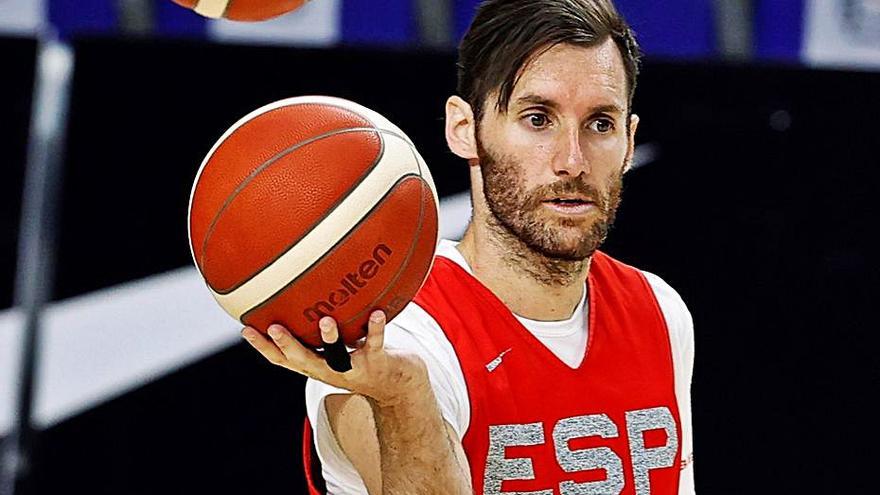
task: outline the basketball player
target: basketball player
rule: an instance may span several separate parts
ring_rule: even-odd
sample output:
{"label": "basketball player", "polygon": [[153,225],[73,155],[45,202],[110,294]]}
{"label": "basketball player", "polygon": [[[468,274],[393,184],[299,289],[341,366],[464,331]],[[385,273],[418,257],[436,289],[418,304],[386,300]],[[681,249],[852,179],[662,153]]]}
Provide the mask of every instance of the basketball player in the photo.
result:
{"label": "basketball player", "polygon": [[[691,315],[675,291],[656,276],[622,264],[597,250],[608,232],[620,200],[622,176],[631,164],[638,118],[631,109],[640,52],[629,28],[608,0],[486,0],[460,46],[459,96],[451,96],[446,103],[446,139],[451,150],[469,163],[474,215],[461,242],[441,241],[431,274],[412,304],[387,326],[381,311],[372,315],[365,341],[352,355],[352,371],[334,373],[319,356],[300,345],[282,326],[271,326],[268,339],[249,327],[242,334],[267,360],[310,377],[306,390],[309,417],[329,494],[374,494],[690,494],[694,493],[689,389],[694,356]],[[338,329],[330,317],[320,320],[323,340],[335,343]]]}

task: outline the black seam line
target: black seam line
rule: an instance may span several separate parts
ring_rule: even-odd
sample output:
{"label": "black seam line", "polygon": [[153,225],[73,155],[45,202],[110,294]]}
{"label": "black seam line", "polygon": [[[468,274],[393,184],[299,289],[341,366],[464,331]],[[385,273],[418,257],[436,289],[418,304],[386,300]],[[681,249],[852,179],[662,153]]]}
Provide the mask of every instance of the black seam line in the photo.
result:
{"label": "black seam line", "polygon": [[[293,240],[274,257],[267,262],[248,278],[237,284],[221,292],[215,291],[216,293],[225,295],[233,292],[261,273],[277,261],[312,231],[338,208],[378,165],[384,157],[387,148],[384,139],[380,139],[380,150],[373,162],[355,182],[353,186],[341,196],[337,200],[329,209],[304,231],[302,235]],[[409,142],[404,140],[404,141],[411,149],[413,146]],[[382,134],[381,130],[372,129],[370,130]],[[400,136],[394,133],[386,133],[400,138]]]}
{"label": "black seam line", "polygon": [[[203,267],[206,263],[206,252],[207,244],[222,214],[231,204],[237,196],[254,178],[275,162],[287,155],[305,146],[326,138],[347,133],[362,132],[375,132],[380,135],[380,150],[373,162],[357,180],[351,188],[347,191],[331,206],[329,210],[306,230],[303,235],[289,244],[282,254],[288,250],[312,230],[341,204],[350,194],[375,168],[384,156],[386,147],[381,135],[385,134],[399,138],[410,147],[414,146],[406,137],[395,132],[373,127],[358,127],[334,130],[298,143],[280,152],[259,166],[247,176],[227,198],[207,229],[200,253],[200,257]],[[219,294],[228,294],[245,283],[243,282],[222,291],[215,291]],[[265,268],[268,264],[257,270],[257,274]],[[268,263],[270,264],[278,259],[280,255]]]}
{"label": "black seam line", "polygon": [[[214,145],[197,172],[188,210],[188,215],[191,216],[192,212],[192,202],[195,197],[195,192],[198,188],[198,183],[210,160],[220,147],[224,143],[239,129],[243,127],[252,120],[260,116],[273,112],[278,109],[310,105],[321,105],[346,111],[354,114],[373,126],[369,128],[363,127],[346,128],[347,131],[369,130],[394,136],[403,140],[412,146],[414,146],[408,138],[395,132],[379,128],[373,120],[366,116],[352,110],[345,106],[335,103],[322,103],[311,101],[303,101],[266,110],[243,122],[244,117],[235,123],[219,142]],[[198,257],[195,253],[195,246],[191,245],[194,262],[201,272],[201,268],[205,263],[205,247],[208,239],[213,231],[220,214],[224,211],[233,198],[230,195],[224,203],[212,221],[207,231]],[[253,171],[244,179],[242,184],[233,191],[233,195],[237,195],[247,182],[253,179],[252,175],[260,172],[259,166],[257,170]],[[311,141],[301,142],[297,144],[301,145],[308,144],[324,137],[329,137],[325,134],[314,136]],[[268,159],[270,161],[281,158],[280,153],[296,151],[293,148],[280,151],[275,157]],[[380,140],[380,158],[384,152],[384,140]],[[278,102],[274,102],[254,111],[259,111]],[[192,233],[191,226],[188,226],[190,238]],[[270,165],[270,163],[265,162],[260,167]],[[329,133],[343,131],[343,129],[338,129]],[[320,98],[333,98],[335,97],[317,96]],[[374,167],[378,161],[375,161],[371,167]],[[197,263],[200,258],[202,260],[202,264]]]}
{"label": "black seam line", "polygon": [[[247,279],[222,291],[211,289],[218,294],[226,295],[236,290],[274,263],[306,236],[337,209],[379,164],[385,156],[385,140],[380,137],[379,142],[379,152],[373,162],[353,184],[326,212],[304,231],[302,235],[295,239],[283,249],[279,251],[278,255],[270,260]],[[317,136],[309,142],[298,143],[300,148],[317,140],[351,132],[374,132],[378,134],[385,134],[396,137],[412,149],[413,145],[400,134],[382,129],[360,127],[334,131],[325,135]],[[232,203],[232,197],[238,194],[248,184],[242,183],[224,204],[220,211],[211,223],[206,234],[201,253],[202,265],[207,265],[207,260],[205,254],[208,242],[222,213]],[[261,171],[268,167],[273,162],[278,160],[282,156],[275,156],[260,167]],[[291,153],[296,149],[281,151],[285,155]],[[253,180],[250,174],[245,182]],[[252,171],[251,175],[255,175]]]}
{"label": "black seam line", "polygon": [[[257,176],[283,157],[313,143],[336,135],[340,135],[345,133],[364,132],[373,132],[378,131],[374,128],[369,128],[360,127],[356,128],[337,129],[299,142],[279,152],[261,164],[249,173],[235,189],[228,196],[212,220],[206,232],[200,253],[200,258],[205,265],[205,256],[208,242],[219,220],[234,200]],[[372,170],[381,157],[385,147],[380,145],[379,159],[375,159],[369,170]]]}
{"label": "black seam line", "polygon": [[[419,243],[425,218],[425,208],[424,201],[426,188],[432,197],[430,198],[432,206],[435,205],[433,196],[433,192],[425,180],[417,152],[413,146],[409,146],[419,168],[420,188],[420,207],[414,239],[403,261],[390,281],[379,295],[373,299],[368,307],[341,324],[342,328],[361,317],[365,312],[369,312],[373,310],[375,304],[384,297],[397,282],[410,263],[415,250]],[[424,282],[430,270],[430,264],[423,276],[419,288]],[[439,229],[439,210],[438,213],[438,227]]]}
{"label": "black seam line", "polygon": [[[391,135],[400,138],[406,142],[411,146],[415,146],[407,136],[388,130],[381,128],[367,116],[360,114],[345,106],[334,103],[322,103],[311,101],[305,101],[286,105],[270,109],[256,115],[247,121],[241,122],[244,118],[241,119],[232,126],[231,131],[227,131],[229,134],[218,143],[213,146],[212,150],[197,173],[196,180],[200,178],[210,160],[220,147],[227,140],[239,129],[243,127],[252,120],[279,109],[301,106],[312,105],[322,105],[343,110],[354,114],[373,126],[371,127],[360,127],[346,128],[345,130],[351,131],[366,130],[370,130],[385,134]],[[316,140],[323,137],[327,137],[326,134],[323,134],[309,139]],[[339,131],[343,131],[343,129],[337,129],[328,133],[333,133]],[[243,180],[250,180],[253,178],[250,175]],[[336,97],[317,96],[320,98],[334,98]],[[279,102],[274,102],[265,106],[270,106]],[[308,144],[308,142],[300,142],[301,145]],[[294,150],[282,150],[281,153]],[[275,158],[280,158],[277,154]],[[234,193],[238,193],[237,189]],[[227,205],[224,202],[224,207]],[[259,111],[260,109],[255,110]],[[190,208],[191,211],[191,203]]]}
{"label": "black seam line", "polygon": [[343,236],[323,255],[280,289],[267,298],[262,302],[251,308],[243,312],[239,319],[243,324],[245,318],[251,313],[270,303],[297,281],[301,278],[306,275],[318,265],[326,258],[334,253],[344,241],[348,239],[374,211],[384,204],[387,199],[397,188],[402,182],[411,177],[421,177],[414,173],[407,173],[399,178],[380,200],[367,212],[358,223],[354,226]]}
{"label": "black seam line", "polygon": [[[230,288],[214,292],[224,295],[229,294],[242,286],[249,280],[262,272],[279,259],[306,236],[335,211],[366,178],[378,165],[384,157],[387,148],[385,144],[385,140],[380,138],[380,150],[373,162],[355,182],[353,186],[341,196],[337,200],[326,212],[304,231],[302,235],[293,240],[274,257],[261,267],[257,269],[255,273],[248,278]],[[410,149],[414,149],[414,146],[402,136],[396,133],[379,129],[369,128],[368,131],[380,134],[387,134],[401,139]],[[359,132],[364,131],[364,128],[352,128],[348,131],[355,132]],[[209,229],[206,239],[205,246],[211,233]],[[202,263],[206,262],[203,251]],[[417,163],[421,176],[421,166]],[[343,134],[341,131],[336,134]]]}

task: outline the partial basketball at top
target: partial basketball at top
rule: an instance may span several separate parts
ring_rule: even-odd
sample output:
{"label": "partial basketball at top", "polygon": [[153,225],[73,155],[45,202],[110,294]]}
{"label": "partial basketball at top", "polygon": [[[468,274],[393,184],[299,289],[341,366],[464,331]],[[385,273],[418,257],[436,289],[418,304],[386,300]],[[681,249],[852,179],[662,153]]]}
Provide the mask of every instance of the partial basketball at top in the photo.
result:
{"label": "partial basketball at top", "polygon": [[344,341],[349,344],[364,336],[370,312],[381,308],[390,320],[412,299],[428,275],[438,238],[438,201],[435,187],[427,166],[408,136],[385,117],[354,102],[333,97],[307,96],[282,100],[265,106],[245,116],[224,133],[205,157],[194,182],[189,207],[189,238],[193,259],[215,299],[233,317],[264,332],[272,322],[283,324],[308,346],[322,346],[317,321],[326,314],[336,318]]}
{"label": "partial basketball at top", "polygon": [[191,9],[205,17],[214,18],[225,18],[237,21],[250,21],[250,22],[267,20],[295,10],[304,4],[309,0],[171,0],[179,5]]}

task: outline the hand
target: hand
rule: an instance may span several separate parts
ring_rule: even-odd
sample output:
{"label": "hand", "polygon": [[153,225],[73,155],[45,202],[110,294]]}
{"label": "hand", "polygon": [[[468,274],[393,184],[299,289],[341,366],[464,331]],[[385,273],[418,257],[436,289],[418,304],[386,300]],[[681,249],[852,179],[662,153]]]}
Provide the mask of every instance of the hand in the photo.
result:
{"label": "hand", "polygon": [[[421,358],[414,354],[384,349],[385,314],[381,311],[374,311],[369,320],[367,337],[351,355],[352,369],[344,373],[333,371],[321,356],[304,346],[281,325],[273,324],[268,329],[269,338],[252,327],[245,327],[242,332],[243,337],[270,362],[336,387],[346,389],[373,399],[379,406],[393,406],[412,393],[423,392],[429,388],[426,368]],[[332,317],[324,317],[319,322],[322,340],[326,343],[336,342],[339,337],[337,325]]]}

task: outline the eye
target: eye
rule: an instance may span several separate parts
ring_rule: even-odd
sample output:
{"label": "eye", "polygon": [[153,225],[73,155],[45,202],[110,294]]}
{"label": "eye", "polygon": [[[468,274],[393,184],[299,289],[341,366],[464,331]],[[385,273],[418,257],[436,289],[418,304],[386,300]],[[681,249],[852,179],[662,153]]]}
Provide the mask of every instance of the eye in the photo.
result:
{"label": "eye", "polygon": [[606,119],[597,119],[590,123],[590,129],[601,134],[606,134],[612,132],[614,129],[614,123],[610,119]]}
{"label": "eye", "polygon": [[550,125],[550,121],[549,117],[545,114],[541,113],[533,113],[525,116],[525,118],[530,126],[536,129],[541,129],[545,128]]}

